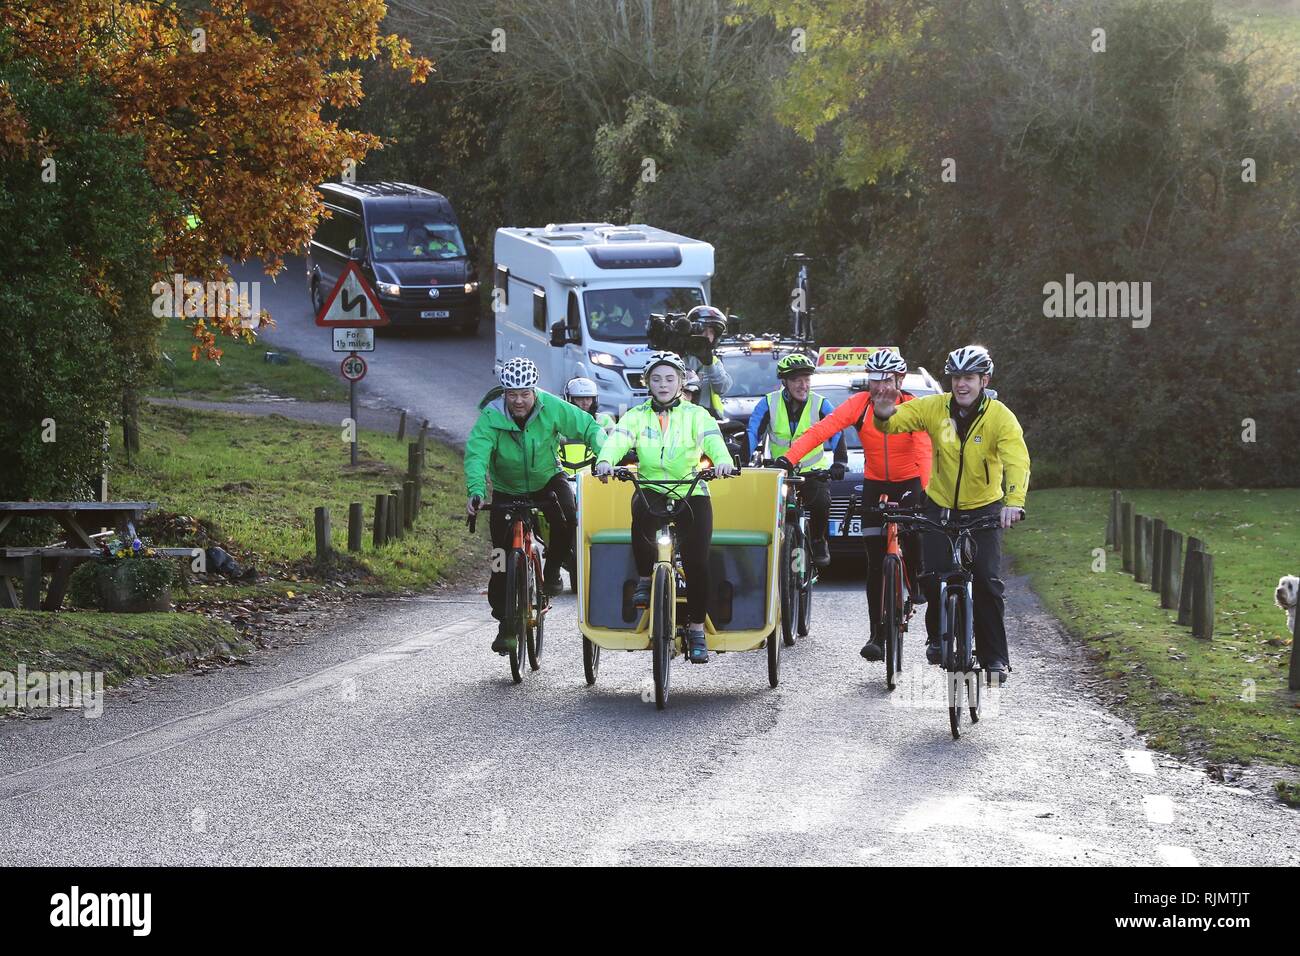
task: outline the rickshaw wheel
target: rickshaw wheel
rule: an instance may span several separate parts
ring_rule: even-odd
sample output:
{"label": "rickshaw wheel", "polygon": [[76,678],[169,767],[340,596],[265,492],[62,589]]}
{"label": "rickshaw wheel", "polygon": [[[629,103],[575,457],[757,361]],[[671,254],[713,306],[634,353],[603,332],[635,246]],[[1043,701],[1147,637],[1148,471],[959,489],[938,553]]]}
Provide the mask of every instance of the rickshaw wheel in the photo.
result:
{"label": "rickshaw wheel", "polygon": [[767,648],[768,674],[770,687],[774,688],[778,686],[782,640],[776,628],[766,639]]}
{"label": "rickshaw wheel", "polygon": [[583,658],[584,672],[588,686],[593,686],[596,682],[600,664],[601,647],[584,637],[583,642]]}
{"label": "rickshaw wheel", "polygon": [[672,618],[675,599],[672,576],[667,566],[661,565],[655,568],[655,578],[653,583],[654,609],[651,650],[656,709],[663,710],[669,698],[670,668],[674,627]]}

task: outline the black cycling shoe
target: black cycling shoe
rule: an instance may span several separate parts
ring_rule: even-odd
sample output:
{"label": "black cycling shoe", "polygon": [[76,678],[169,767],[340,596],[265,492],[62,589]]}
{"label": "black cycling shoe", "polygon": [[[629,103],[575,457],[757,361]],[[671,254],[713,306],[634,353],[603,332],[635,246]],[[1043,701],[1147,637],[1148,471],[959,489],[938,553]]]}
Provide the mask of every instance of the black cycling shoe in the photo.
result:
{"label": "black cycling shoe", "polygon": [[649,577],[639,578],[633,595],[633,603],[635,608],[642,609],[647,608],[649,603],[651,586],[651,582]]}
{"label": "black cycling shoe", "polygon": [[999,660],[994,660],[989,664],[984,666],[990,686],[995,682],[1000,686],[1007,682],[1010,666],[1004,662]]}
{"label": "black cycling shoe", "polygon": [[830,564],[831,558],[828,541],[825,537],[814,537],[811,542],[811,546],[813,563],[819,567],[825,567]]}
{"label": "black cycling shoe", "polygon": [[940,642],[927,640],[926,649],[926,656],[927,662],[933,665],[938,665],[942,663],[942,647]]}
{"label": "black cycling shoe", "polygon": [[492,651],[502,655],[508,654],[516,649],[517,641],[515,637],[506,633],[506,624],[500,623],[498,629],[498,633],[491,647]]}
{"label": "black cycling shoe", "polygon": [[544,570],[544,587],[548,596],[555,596],[560,594],[565,590],[561,577],[562,565],[558,562],[553,562],[547,564]]}
{"label": "black cycling shoe", "polygon": [[869,661],[873,661],[877,662],[883,660],[884,655],[883,640],[872,639],[863,646],[860,651],[860,656]]}

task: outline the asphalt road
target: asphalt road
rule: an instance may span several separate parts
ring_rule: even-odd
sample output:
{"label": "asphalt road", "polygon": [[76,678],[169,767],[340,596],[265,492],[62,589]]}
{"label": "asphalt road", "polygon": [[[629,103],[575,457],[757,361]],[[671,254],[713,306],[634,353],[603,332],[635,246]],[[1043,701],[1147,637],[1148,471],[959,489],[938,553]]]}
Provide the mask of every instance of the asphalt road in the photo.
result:
{"label": "asphalt road", "polygon": [[[259,654],[250,664],[177,675],[109,692],[101,718],[60,711],[50,719],[0,722],[0,864],[677,863],[1292,865],[1300,864],[1300,816],[1264,796],[1212,781],[1203,771],[1146,749],[1131,727],[1092,696],[1079,650],[1044,613],[1022,580],[1008,582],[1013,679],[959,742],[950,738],[943,690],[922,662],[919,618],[909,636],[907,681],[891,695],[883,686],[883,668],[858,658],[865,602],[857,582],[840,578],[818,586],[812,634],[784,655],[782,685],[768,688],[764,653],[721,655],[702,667],[675,660],[670,708],[658,713],[649,694],[649,655],[607,652],[596,687],[585,686],[572,596],[559,597],[549,618],[543,668],[515,687],[505,661],[488,650],[494,630],[479,592],[363,603],[295,644]],[[365,388],[369,399],[403,405],[463,438],[478,398],[491,383],[491,342],[483,338],[381,339]],[[312,326],[305,293],[284,280],[263,298],[280,324],[270,338],[324,363],[333,360],[325,333]]]}

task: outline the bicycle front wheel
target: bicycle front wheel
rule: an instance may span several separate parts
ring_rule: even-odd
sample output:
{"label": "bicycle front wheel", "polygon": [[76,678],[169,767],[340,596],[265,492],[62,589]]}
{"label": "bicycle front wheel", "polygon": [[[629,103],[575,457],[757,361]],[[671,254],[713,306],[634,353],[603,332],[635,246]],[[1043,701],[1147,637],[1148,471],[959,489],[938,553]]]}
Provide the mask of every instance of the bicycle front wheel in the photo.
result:
{"label": "bicycle front wheel", "polygon": [[656,709],[663,710],[669,698],[670,668],[675,628],[674,615],[676,597],[674,580],[669,565],[661,564],[656,567],[653,583],[652,604],[653,615],[651,633],[652,664]]}
{"label": "bicycle front wheel", "polygon": [[527,556],[520,551],[514,551],[511,556],[507,568],[508,620],[510,632],[514,639],[514,648],[509,654],[510,669],[515,684],[522,683],[525,668],[524,661],[528,640],[528,616],[529,612],[528,589],[528,570]]}
{"label": "bicycle front wheel", "polygon": [[948,628],[943,636],[944,668],[948,684],[950,728],[953,739],[960,738],[960,725],[965,683],[965,671],[961,664],[963,642],[961,637],[965,632],[965,622],[966,606],[961,594],[950,591],[945,597],[946,613]]}
{"label": "bicycle front wheel", "polygon": [[530,563],[532,585],[530,597],[530,623],[527,636],[527,648],[529,665],[534,671],[539,669],[542,655],[544,632],[544,621],[547,609],[547,596],[540,561],[535,560]]}
{"label": "bicycle front wheel", "polygon": [[895,690],[897,683],[897,675],[901,668],[901,644],[903,627],[901,591],[901,563],[896,555],[886,554],[882,570],[882,589],[881,620],[877,625],[883,629],[884,655],[886,666],[886,682],[889,690]]}

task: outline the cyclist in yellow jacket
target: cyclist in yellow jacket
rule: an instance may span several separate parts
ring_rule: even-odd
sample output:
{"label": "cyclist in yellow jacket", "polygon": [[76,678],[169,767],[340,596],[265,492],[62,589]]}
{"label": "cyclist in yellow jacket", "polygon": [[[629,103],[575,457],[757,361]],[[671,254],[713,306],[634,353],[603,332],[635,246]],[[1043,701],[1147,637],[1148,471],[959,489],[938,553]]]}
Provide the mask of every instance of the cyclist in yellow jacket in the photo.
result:
{"label": "cyclist in yellow jacket", "polygon": [[[935,518],[945,509],[954,517],[1000,516],[1001,527],[975,533],[977,552],[973,568],[974,624],[977,653],[983,667],[1004,681],[1010,668],[1004,619],[1004,584],[1000,577],[1002,530],[1023,518],[1030,473],[1030,460],[1020,424],[1008,407],[985,393],[994,365],[986,347],[972,344],[949,353],[944,371],[951,379],[951,392],[899,403],[896,386],[874,400],[874,427],[887,434],[926,430],[932,439],[934,461],[925,504],[926,513]],[[927,596],[927,659],[933,664],[940,663],[939,632],[941,612],[937,579],[928,576],[923,583]],[[927,572],[943,571],[952,563],[949,539],[936,532],[923,533],[923,561]]]}

